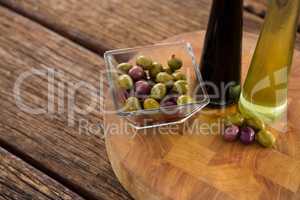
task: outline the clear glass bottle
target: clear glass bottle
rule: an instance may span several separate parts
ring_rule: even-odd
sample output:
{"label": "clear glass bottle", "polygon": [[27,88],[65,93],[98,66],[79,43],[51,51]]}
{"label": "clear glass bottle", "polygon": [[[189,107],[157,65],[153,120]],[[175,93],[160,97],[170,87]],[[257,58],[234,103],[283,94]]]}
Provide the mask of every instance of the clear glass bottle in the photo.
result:
{"label": "clear glass bottle", "polygon": [[225,106],[234,102],[234,98],[229,93],[229,88],[232,86],[239,85],[241,76],[241,64],[242,42],[243,16],[243,0],[214,0],[212,5],[211,12],[202,55],[201,64],[200,64],[202,76],[206,84],[206,88],[210,98],[210,105],[217,106]]}
{"label": "clear glass bottle", "polygon": [[243,89],[239,104],[240,111],[245,115],[254,116],[258,116],[267,121],[271,122],[281,117],[286,110],[287,104],[288,76],[290,71],[293,55],[297,28],[297,24],[300,10],[300,0],[272,0],[269,4],[267,15],[264,24],[247,76]]}

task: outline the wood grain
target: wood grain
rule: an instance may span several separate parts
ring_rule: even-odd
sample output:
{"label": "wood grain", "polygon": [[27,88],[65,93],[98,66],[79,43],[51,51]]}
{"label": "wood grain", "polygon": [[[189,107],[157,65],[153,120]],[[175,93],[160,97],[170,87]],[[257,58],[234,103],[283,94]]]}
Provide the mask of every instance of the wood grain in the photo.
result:
{"label": "wood grain", "polygon": [[245,10],[251,13],[260,17],[260,18],[264,18],[266,14],[268,4],[268,0],[244,0],[244,6]]}
{"label": "wood grain", "polygon": [[[100,73],[104,68],[102,59],[96,55],[43,27],[6,9],[0,7],[0,111],[0,145],[12,149],[25,160],[31,163],[37,168],[50,175],[88,199],[131,199],[115,178],[108,161],[100,129],[94,128],[102,119],[100,107],[101,100],[99,87]],[[34,76],[26,79],[21,86],[21,98],[24,104],[32,108],[43,108],[54,101],[54,111],[46,114],[34,114],[23,111],[16,104],[14,93],[14,86],[19,76],[34,69],[44,72],[47,68],[59,71],[64,75],[55,77],[55,91],[50,93],[54,98],[48,99],[48,79],[44,76]],[[73,99],[78,107],[84,108],[92,102],[97,102],[97,109],[87,115],[78,113],[74,117],[74,126],[68,125],[68,119],[73,119],[68,112],[68,98],[67,91],[80,81],[88,83],[96,88],[89,90],[85,88],[79,89]],[[87,120],[94,127],[92,131],[79,131],[79,119]],[[66,88],[59,87],[62,82]],[[57,103],[63,100],[63,104]]]}
{"label": "wood grain", "polygon": [[[153,43],[181,33],[194,31],[206,28],[211,4],[212,0],[188,0],[184,1],[178,0],[101,0],[84,0],[80,1],[74,0],[63,0],[65,1],[55,0],[48,1],[40,0],[0,0],[1,4],[13,9],[32,19],[89,48],[98,52],[103,52],[103,50],[128,47]],[[258,32],[261,26],[262,19],[246,12],[245,13],[245,31]]]}
{"label": "wood grain", "polygon": [[[244,6],[245,10],[251,13],[260,17],[260,18],[264,18],[267,12],[268,8],[268,0],[246,0],[243,2],[245,2]],[[298,34],[300,31],[300,20],[299,18],[298,27]]]}
{"label": "wood grain", "polygon": [[[217,122],[223,116],[236,110],[235,106],[222,110],[205,109],[198,115],[180,126],[171,126],[164,129],[151,129],[144,132],[132,130],[125,121],[113,114],[106,114],[104,118],[105,128],[116,124],[119,135],[109,130],[106,139],[107,150],[114,170],[123,185],[135,199],[180,200],[215,199],[250,200],[300,200],[300,137],[298,123],[300,107],[299,100],[299,83],[300,71],[298,67],[300,60],[300,52],[295,50],[295,57],[290,80],[289,96],[288,129],[286,133],[279,133],[277,129],[271,128],[277,136],[277,143],[275,149],[266,149],[257,145],[245,146],[238,142],[234,143],[227,143],[221,138],[219,129],[216,129]],[[257,36],[248,33],[244,35],[243,68],[243,77],[245,77],[257,40]],[[200,58],[201,52],[201,44],[205,35],[202,31],[196,33],[186,34],[173,38],[167,41],[184,40],[190,42],[194,47],[197,57]],[[106,101],[107,108],[112,108],[111,102]],[[206,131],[211,127],[211,132]]]}
{"label": "wood grain", "polygon": [[64,186],[58,183],[54,180],[47,176],[41,172],[30,166],[18,158],[17,158],[5,150],[0,147],[0,199],[3,200],[53,200],[82,200],[84,199],[72,192]]}

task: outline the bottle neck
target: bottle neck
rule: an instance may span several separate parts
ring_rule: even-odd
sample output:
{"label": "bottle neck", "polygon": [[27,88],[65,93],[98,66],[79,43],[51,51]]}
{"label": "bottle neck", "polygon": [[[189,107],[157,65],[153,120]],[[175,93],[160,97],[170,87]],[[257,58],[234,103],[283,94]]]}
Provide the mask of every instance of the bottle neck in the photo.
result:
{"label": "bottle neck", "polygon": [[239,28],[242,29],[243,21],[243,0],[232,0],[228,1],[224,0],[214,0],[212,5],[209,23],[208,28],[208,32],[212,31],[215,32],[219,32],[215,34],[227,34],[230,30],[238,31],[235,29]]}
{"label": "bottle neck", "polygon": [[221,14],[219,15],[227,14],[227,15],[223,17],[230,17],[234,15],[232,14],[238,13],[242,13],[243,9],[243,0],[229,0],[231,1],[223,0],[214,0],[212,6],[211,12],[217,12]]}
{"label": "bottle neck", "polygon": [[300,1],[298,0],[271,0],[268,11],[266,19],[266,24],[274,31],[283,30],[283,29],[290,32],[296,32],[300,9]]}

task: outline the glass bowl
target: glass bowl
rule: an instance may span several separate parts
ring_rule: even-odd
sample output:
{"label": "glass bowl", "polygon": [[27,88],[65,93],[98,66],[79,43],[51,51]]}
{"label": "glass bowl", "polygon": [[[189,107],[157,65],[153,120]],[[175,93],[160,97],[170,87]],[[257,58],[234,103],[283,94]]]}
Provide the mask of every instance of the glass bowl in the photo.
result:
{"label": "glass bowl", "polygon": [[[108,51],[104,54],[106,65],[108,72],[109,87],[112,94],[112,100],[114,104],[117,115],[127,120],[131,126],[137,129],[142,129],[174,124],[182,123],[199,111],[209,103],[209,98],[204,88],[199,66],[196,63],[194,52],[190,43],[182,42],[177,42],[175,43],[158,44],[150,46]],[[117,67],[119,63],[130,63],[134,66],[137,57],[142,55],[150,58],[154,61],[160,63],[164,66],[167,66],[168,61],[172,55],[175,55],[183,61],[183,67],[179,70],[187,76],[189,90],[188,95],[193,98],[193,103],[182,105],[176,105],[150,110],[140,110],[132,112],[126,112],[124,108],[125,102],[127,97],[134,94],[134,91],[125,91],[119,87],[118,78],[122,73]],[[141,106],[143,100],[141,98]]]}

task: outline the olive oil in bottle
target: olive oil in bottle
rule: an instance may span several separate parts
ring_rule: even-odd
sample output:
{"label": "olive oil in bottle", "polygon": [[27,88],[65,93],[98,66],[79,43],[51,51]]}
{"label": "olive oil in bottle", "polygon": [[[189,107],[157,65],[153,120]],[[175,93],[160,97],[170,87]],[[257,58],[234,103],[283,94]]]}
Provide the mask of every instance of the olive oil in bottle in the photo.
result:
{"label": "olive oil in bottle", "polygon": [[280,118],[285,111],[287,106],[287,101],[288,77],[292,62],[298,20],[300,9],[300,0],[272,0],[270,3],[264,25],[249,69],[240,100],[239,107],[243,114],[252,116],[257,115],[266,121],[272,122],[273,121]]}
{"label": "olive oil in bottle", "polygon": [[210,17],[204,45],[202,57],[200,65],[203,78],[208,94],[210,97],[210,105],[217,106],[225,106],[234,102],[234,98],[230,94],[230,87],[240,85],[241,77],[241,64],[242,42],[243,14],[243,0],[214,0],[212,5]]}

